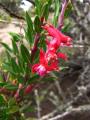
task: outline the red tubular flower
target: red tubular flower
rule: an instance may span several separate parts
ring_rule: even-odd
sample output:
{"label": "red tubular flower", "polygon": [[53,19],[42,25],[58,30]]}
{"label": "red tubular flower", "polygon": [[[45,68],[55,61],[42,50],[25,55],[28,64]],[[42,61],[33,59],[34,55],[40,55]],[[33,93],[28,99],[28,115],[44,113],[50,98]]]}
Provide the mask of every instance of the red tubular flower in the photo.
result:
{"label": "red tubular flower", "polygon": [[51,25],[44,25],[42,28],[46,30],[48,32],[49,36],[52,36],[53,38],[53,39],[49,41],[50,40],[46,40],[47,48],[46,52],[44,52],[41,48],[40,52],[40,56],[39,63],[36,64],[32,66],[32,71],[37,73],[41,76],[44,76],[45,74],[50,72],[51,71],[60,69],[58,67],[58,58],[60,58],[64,60],[67,60],[67,56],[65,54],[61,53],[59,53],[57,52],[59,47],[62,45],[67,45],[68,47],[71,43],[71,38],[68,36],[66,36],[59,31],[59,30],[55,28]]}
{"label": "red tubular flower", "polygon": [[46,65],[47,67],[47,62],[44,56],[45,56],[45,54],[43,50],[41,48],[40,52],[40,56],[39,63],[32,66],[32,70],[33,72],[37,72],[40,76],[44,76],[47,72]]}
{"label": "red tubular flower", "polygon": [[58,68],[58,64],[57,66],[58,62],[54,61],[52,61],[49,63],[48,64],[48,59],[47,59],[43,50],[41,48],[40,53],[40,58],[39,63],[32,66],[32,70],[33,72],[37,72],[40,76],[44,76],[47,72],[48,73],[53,70],[57,70]]}
{"label": "red tubular flower", "polygon": [[63,43],[67,45],[71,44],[72,39],[68,36],[67,36],[62,33],[57,29],[53,26],[51,25],[46,25],[41,28],[45,29],[48,33],[48,34],[54,38],[55,38],[60,42],[58,43]]}

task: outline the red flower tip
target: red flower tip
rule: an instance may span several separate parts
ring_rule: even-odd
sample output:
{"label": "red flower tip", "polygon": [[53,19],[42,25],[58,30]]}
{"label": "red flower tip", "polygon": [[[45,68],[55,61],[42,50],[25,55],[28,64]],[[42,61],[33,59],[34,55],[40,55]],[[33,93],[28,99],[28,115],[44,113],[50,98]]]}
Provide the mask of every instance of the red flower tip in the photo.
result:
{"label": "red flower tip", "polygon": [[19,98],[19,90],[17,90],[14,96],[15,99]]}
{"label": "red flower tip", "polygon": [[67,56],[63,53],[59,53],[57,54],[58,58],[60,58],[66,61],[67,60]]}
{"label": "red flower tip", "polygon": [[29,94],[32,90],[34,87],[34,85],[29,85],[25,88],[24,93],[25,94]]}
{"label": "red flower tip", "polygon": [[45,18],[43,17],[41,17],[40,20],[42,23],[44,22]]}
{"label": "red flower tip", "polygon": [[69,41],[67,42],[71,42],[72,40],[72,38],[68,36],[67,40]]}

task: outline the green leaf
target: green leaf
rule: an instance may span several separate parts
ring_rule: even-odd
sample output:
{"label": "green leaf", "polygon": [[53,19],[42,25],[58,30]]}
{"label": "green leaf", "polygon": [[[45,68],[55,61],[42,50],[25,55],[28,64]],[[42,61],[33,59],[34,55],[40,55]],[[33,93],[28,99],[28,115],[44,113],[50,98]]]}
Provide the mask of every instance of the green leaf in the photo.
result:
{"label": "green leaf", "polygon": [[18,63],[20,70],[20,71],[23,75],[25,71],[24,68],[24,62],[22,56],[18,56]]}
{"label": "green leaf", "polygon": [[26,11],[26,16],[27,28],[25,30],[25,36],[28,41],[30,45],[31,46],[33,42],[34,36],[34,34],[33,23],[31,19],[31,18],[27,12]]}
{"label": "green leaf", "polygon": [[7,114],[13,114],[19,111],[19,107],[15,105],[10,107],[9,107],[7,111]]}
{"label": "green leaf", "polygon": [[0,107],[1,105],[1,104],[5,102],[5,98],[3,94],[2,96],[0,93]]}
{"label": "green leaf", "polygon": [[35,75],[28,80],[28,84],[30,84],[35,83],[40,81],[37,80],[41,77],[40,76],[36,74],[37,75]]}
{"label": "green leaf", "polygon": [[44,77],[43,76],[42,81],[46,82],[50,81],[54,81],[55,79],[56,78],[52,77],[48,76],[50,77]]}
{"label": "green leaf", "polygon": [[18,87],[9,83],[6,85],[4,85],[4,89],[5,88],[9,90],[17,90]]}
{"label": "green leaf", "polygon": [[53,23],[56,28],[58,22],[58,18],[60,13],[60,4],[59,0],[55,0],[55,9],[53,22]]}
{"label": "green leaf", "polygon": [[26,13],[26,21],[28,26],[28,30],[29,29],[32,34],[33,32],[33,24],[31,18],[27,12]]}
{"label": "green leaf", "polygon": [[[30,112],[28,113],[32,112],[35,112],[35,107],[30,105],[26,105],[26,104],[21,108],[20,112],[21,111],[25,113]],[[32,120],[31,118],[30,120]],[[34,118],[34,120],[35,120],[35,119]]]}
{"label": "green leaf", "polygon": [[16,102],[14,98],[10,98],[8,102],[8,106],[12,106],[16,104]]}
{"label": "green leaf", "polygon": [[69,31],[71,26],[70,25],[72,24],[68,23],[65,25],[64,26],[62,30],[63,34],[65,32],[68,32]]}
{"label": "green leaf", "polygon": [[42,8],[42,17],[45,17],[45,20],[47,20],[49,15],[49,4],[47,3],[46,2]]}
{"label": "green leaf", "polygon": [[18,77],[18,82],[21,83],[23,83],[25,78],[21,76]]}
{"label": "green leaf", "polygon": [[16,58],[12,58],[8,51],[6,51],[7,55],[7,60],[4,62],[2,68],[3,66],[3,69],[7,71],[8,72],[9,72],[13,75],[15,75],[21,73],[21,68],[16,62]]}
{"label": "green leaf", "polygon": [[40,38],[40,42],[39,47],[44,49],[46,52],[46,43],[45,39],[46,39],[45,35],[42,35]]}
{"label": "green leaf", "polygon": [[0,87],[3,87],[9,90],[17,90],[18,87],[7,82],[6,83],[4,82],[0,82]]}
{"label": "green leaf", "polygon": [[69,2],[67,8],[65,12],[65,15],[64,15],[66,19],[69,15],[70,16],[71,13],[73,9],[73,6],[71,2]]}
{"label": "green leaf", "polygon": [[0,81],[3,81],[3,77],[1,73],[0,76]]}
{"label": "green leaf", "polygon": [[41,31],[41,24],[40,20],[38,16],[36,16],[34,22],[35,31],[38,33],[42,32]]}
{"label": "green leaf", "polygon": [[12,52],[11,48],[5,43],[1,42],[0,43],[4,48],[10,52]]}
{"label": "green leaf", "polygon": [[21,73],[20,72],[19,66],[17,64],[14,58],[11,58],[11,63],[13,72],[17,74]]}
{"label": "green leaf", "polygon": [[11,59],[11,56],[9,52],[7,51],[6,50],[7,60],[9,63]]}
{"label": "green leaf", "polygon": [[13,71],[10,63],[4,63],[2,67],[3,67],[4,71],[5,69],[6,71],[12,73],[10,74],[15,74]]}
{"label": "green leaf", "polygon": [[28,63],[29,62],[30,64],[30,54],[27,48],[22,44],[21,44],[20,48],[22,57],[24,61],[24,62]]}
{"label": "green leaf", "polygon": [[0,87],[2,87],[8,83],[2,82],[0,82]]}
{"label": "green leaf", "polygon": [[41,5],[39,0],[35,0],[36,13],[39,17],[41,13]]}
{"label": "green leaf", "polygon": [[12,41],[13,39],[16,43],[17,42],[21,40],[21,36],[18,34],[13,32],[9,32],[9,33],[12,38]]}
{"label": "green leaf", "polygon": [[39,48],[35,53],[34,57],[34,61],[32,62],[37,63],[39,59],[39,55],[40,51]]}
{"label": "green leaf", "polygon": [[[29,76],[30,78],[30,72],[31,70],[28,64],[27,66],[26,64],[25,68],[25,72],[26,76]],[[29,78],[28,77],[28,79],[29,79]]]}
{"label": "green leaf", "polygon": [[27,41],[29,42],[30,46],[33,44],[34,38],[32,33],[28,27],[25,31],[25,36]]}
{"label": "green leaf", "polygon": [[18,54],[19,53],[17,45],[15,41],[13,39],[12,42],[13,50],[14,54]]}
{"label": "green leaf", "polygon": [[46,0],[46,2],[44,2],[44,4],[41,10],[41,16],[46,18],[44,19],[47,20],[49,15],[49,11],[52,1],[53,0]]}
{"label": "green leaf", "polygon": [[52,0],[48,0],[49,7],[52,3]]}

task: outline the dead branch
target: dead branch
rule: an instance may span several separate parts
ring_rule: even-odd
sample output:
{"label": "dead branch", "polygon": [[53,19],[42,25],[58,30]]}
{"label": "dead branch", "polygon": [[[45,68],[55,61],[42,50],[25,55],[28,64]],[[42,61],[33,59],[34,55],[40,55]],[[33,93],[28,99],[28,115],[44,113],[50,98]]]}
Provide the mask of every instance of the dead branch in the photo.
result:
{"label": "dead branch", "polygon": [[4,11],[10,15],[10,16],[15,18],[24,20],[24,17],[21,16],[11,11],[11,10],[1,3],[0,4],[0,8],[4,10],[6,10]]}
{"label": "dead branch", "polygon": [[63,0],[61,12],[58,20],[58,28],[60,31],[63,25],[64,17],[64,15],[65,11],[67,7],[68,1],[69,0]]}
{"label": "dead branch", "polygon": [[[84,114],[90,115],[90,105],[82,105],[84,106],[80,106],[76,108],[72,108],[68,109],[64,112],[55,116],[50,118],[51,117],[47,115],[47,117],[45,116],[46,119],[43,118],[45,117],[43,116],[40,120],[46,120],[47,119],[50,120],[72,120],[76,118],[77,118],[77,120],[81,119],[80,118],[79,116],[83,115]],[[68,119],[68,118],[69,118],[70,119]]]}

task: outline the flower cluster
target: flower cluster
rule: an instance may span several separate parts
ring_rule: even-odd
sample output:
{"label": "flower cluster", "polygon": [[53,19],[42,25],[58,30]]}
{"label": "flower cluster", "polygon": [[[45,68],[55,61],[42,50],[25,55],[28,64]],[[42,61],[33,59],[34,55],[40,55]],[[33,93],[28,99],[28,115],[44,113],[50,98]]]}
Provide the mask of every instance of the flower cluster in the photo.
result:
{"label": "flower cluster", "polygon": [[47,31],[49,37],[50,36],[53,38],[50,40],[46,40],[47,49],[45,53],[41,48],[40,50],[40,54],[39,63],[33,65],[32,67],[32,71],[37,73],[41,76],[44,76],[45,74],[50,72],[51,71],[55,70],[59,70],[58,62],[58,58],[60,58],[66,60],[67,60],[67,57],[64,53],[58,52],[59,47],[62,46],[71,46],[72,40],[70,37],[65,35],[56,28],[54,28],[54,26],[46,24],[47,25],[42,26],[43,29]]}

